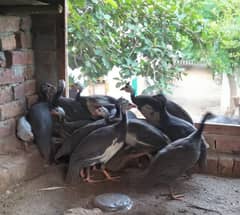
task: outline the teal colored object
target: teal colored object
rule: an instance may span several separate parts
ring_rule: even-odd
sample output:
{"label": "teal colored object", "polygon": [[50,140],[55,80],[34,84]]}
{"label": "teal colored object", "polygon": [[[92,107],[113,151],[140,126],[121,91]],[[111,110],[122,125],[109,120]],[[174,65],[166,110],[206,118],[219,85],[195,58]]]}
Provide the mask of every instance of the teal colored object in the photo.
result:
{"label": "teal colored object", "polygon": [[131,85],[135,93],[135,96],[138,95],[138,91],[137,78],[134,78],[132,81]]}

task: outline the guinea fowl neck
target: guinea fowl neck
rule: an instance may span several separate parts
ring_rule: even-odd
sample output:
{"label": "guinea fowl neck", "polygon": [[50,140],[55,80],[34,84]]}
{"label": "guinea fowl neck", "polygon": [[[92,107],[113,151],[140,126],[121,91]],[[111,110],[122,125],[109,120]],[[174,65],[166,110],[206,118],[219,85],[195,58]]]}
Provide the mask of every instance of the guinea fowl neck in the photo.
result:
{"label": "guinea fowl neck", "polygon": [[127,115],[125,110],[122,110],[122,108],[119,108],[119,118],[121,121],[116,125],[116,129],[118,132],[119,130],[122,135],[126,134],[127,130],[127,126],[128,122]]}
{"label": "guinea fowl neck", "polygon": [[130,94],[132,102],[136,104],[136,98],[135,94],[136,94],[134,89],[132,87],[130,93]]}

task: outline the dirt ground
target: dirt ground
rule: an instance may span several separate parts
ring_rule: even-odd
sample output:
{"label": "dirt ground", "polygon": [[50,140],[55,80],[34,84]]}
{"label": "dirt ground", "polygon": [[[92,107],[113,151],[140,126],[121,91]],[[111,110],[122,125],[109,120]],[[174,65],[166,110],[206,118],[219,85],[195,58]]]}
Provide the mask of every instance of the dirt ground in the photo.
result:
{"label": "dirt ground", "polygon": [[[132,209],[127,212],[117,212],[113,214],[145,215],[143,214],[153,215],[184,214],[207,214],[240,215],[240,179],[222,178],[218,177],[195,174],[191,180],[179,180],[175,188],[176,191],[185,195],[184,199],[180,201],[172,200],[168,200],[166,196],[167,190],[165,187],[144,187],[126,179],[129,172],[122,176],[121,182],[109,182],[94,184],[81,183],[76,186],[71,186],[64,184],[63,177],[63,170],[59,167],[48,167],[44,174],[9,189],[0,198],[0,215],[63,215],[67,209],[79,207],[91,209],[94,208],[92,202],[94,197],[99,194],[111,192],[118,192],[126,194],[133,200],[134,204]],[[39,189],[48,187],[58,187],[60,189],[44,191]]]}

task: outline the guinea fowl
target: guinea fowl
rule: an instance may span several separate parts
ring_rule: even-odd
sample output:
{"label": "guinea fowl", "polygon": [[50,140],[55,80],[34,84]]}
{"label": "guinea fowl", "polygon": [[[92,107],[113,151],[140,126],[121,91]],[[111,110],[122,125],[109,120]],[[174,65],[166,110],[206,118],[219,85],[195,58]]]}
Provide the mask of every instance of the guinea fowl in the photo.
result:
{"label": "guinea fowl", "polygon": [[[153,101],[153,99],[157,99],[158,100],[162,96],[166,97],[162,94],[160,94],[152,96],[147,96],[143,95],[135,96],[135,93],[133,89],[128,82],[121,90],[123,90],[130,93],[131,95],[132,102],[135,103],[140,111],[149,122],[155,125],[159,124],[159,117],[160,119],[158,107]],[[172,101],[168,99],[167,98],[166,107],[168,111],[168,112],[175,116],[185,120],[193,124],[193,121],[189,114],[179,105]]]}
{"label": "guinea fowl", "polygon": [[124,146],[125,138],[127,130],[127,118],[125,112],[125,108],[121,103],[118,107],[118,114],[119,118],[116,123],[103,127],[97,129],[92,132],[80,142],[71,155],[70,159],[68,172],[67,177],[67,181],[71,182],[74,178],[80,174],[81,178],[88,182],[96,182],[90,178],[90,172],[91,168],[97,165],[101,165],[101,170],[106,177],[106,178],[110,180],[114,179],[110,175],[105,168],[105,164]]}
{"label": "guinea fowl", "polygon": [[169,189],[171,199],[180,199],[184,195],[176,195],[173,193],[172,186],[175,180],[188,170],[192,168],[199,159],[201,151],[201,138],[204,127],[204,123],[208,118],[212,117],[212,113],[206,113],[203,118],[200,125],[199,129],[195,131],[186,137],[177,140],[171,143],[164,148],[159,151],[153,159],[149,167],[145,173],[150,181],[152,179],[155,182],[160,183],[167,184]]}
{"label": "guinea fowl", "polygon": [[146,156],[151,160],[153,154],[164,147],[171,142],[169,138],[159,129],[150,124],[144,120],[134,118],[128,119],[128,128],[126,138],[126,142],[125,146],[120,150],[116,156],[109,161],[108,168],[115,171],[121,170],[131,160],[140,158]]}
{"label": "guinea fowl", "polygon": [[150,124],[144,120],[138,119],[129,119],[128,122],[128,129],[126,139],[126,145],[130,148],[134,149],[135,153],[134,157],[143,156],[141,155],[146,155],[151,158],[151,154],[164,147],[168,144],[170,143],[170,139],[159,129]]}
{"label": "guinea fowl", "polygon": [[111,124],[104,119],[100,119],[93,122],[90,122],[83,126],[78,129],[75,130],[69,137],[65,138],[61,147],[58,151],[55,156],[55,160],[57,160],[61,158],[62,157],[70,156],[70,155],[78,144],[80,143],[82,139],[88,135],[88,134],[97,129],[105,126]]}
{"label": "guinea fowl", "polygon": [[18,121],[17,126],[17,137],[23,141],[26,152],[28,149],[28,143],[32,142],[34,139],[34,135],[33,135],[31,126],[27,120],[26,119],[25,116],[21,117]]}
{"label": "guinea fowl", "polygon": [[58,91],[54,88],[53,88],[51,84],[46,83],[42,83],[40,87],[40,102],[37,103],[32,106],[29,111],[27,115],[27,118],[31,126],[34,137],[35,142],[38,147],[40,152],[47,161],[51,162],[53,158],[53,145],[52,141],[53,127],[53,122],[52,115],[54,115],[61,119],[65,116],[65,112],[59,107],[55,107],[54,101],[57,95]]}
{"label": "guinea fowl", "polygon": [[[59,83],[53,102],[55,106],[59,106],[63,108],[66,114],[66,121],[71,123],[70,124],[69,126],[73,127],[71,128],[76,128],[83,125],[82,124],[81,120],[82,121],[86,120],[87,123],[91,121],[93,121],[102,118],[102,113],[101,111],[100,116],[97,110],[101,107],[107,109],[108,109],[110,115],[115,115],[114,108],[117,101],[115,98],[108,96],[81,96],[79,95],[74,99],[63,97],[61,96],[65,88],[65,82],[62,80],[60,80]],[[52,84],[52,88],[56,90],[56,89]],[[45,83],[49,85],[51,84],[47,83]]]}
{"label": "guinea fowl", "polygon": [[137,105],[138,110],[139,110],[146,119],[146,120],[155,125],[156,123],[157,125],[156,120],[158,123],[159,118],[158,107],[154,101],[154,100],[152,97],[152,96],[143,95],[135,96],[135,93],[133,89],[130,85],[128,82],[124,87],[123,87],[120,89],[130,93],[132,102]]}
{"label": "guinea fowl", "polygon": [[52,86],[45,83],[40,86],[40,95],[41,101],[35,104],[31,107],[27,116],[27,118],[32,128],[32,129],[34,136],[35,142],[44,158],[49,161],[51,161],[52,157],[52,147],[51,138],[52,134],[53,122],[51,116],[51,109],[53,109],[53,104],[54,98],[56,94],[56,89],[52,88]]}
{"label": "guinea fowl", "polygon": [[[167,101],[166,97],[162,95],[163,96],[159,97],[156,101],[159,105],[160,115],[159,125],[158,127],[173,141],[174,141],[180,138],[183,138],[196,131],[196,129],[193,125],[186,121],[174,116],[167,111],[166,105]],[[201,169],[205,167],[206,166],[206,162],[207,144],[203,138],[202,136],[201,141],[201,153],[198,164]]]}

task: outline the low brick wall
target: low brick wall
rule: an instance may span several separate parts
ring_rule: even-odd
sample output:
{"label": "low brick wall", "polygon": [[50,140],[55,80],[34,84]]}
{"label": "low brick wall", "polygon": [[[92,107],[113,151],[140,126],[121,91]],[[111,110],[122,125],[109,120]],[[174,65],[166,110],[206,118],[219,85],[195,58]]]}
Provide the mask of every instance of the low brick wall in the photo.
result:
{"label": "low brick wall", "polygon": [[0,153],[3,153],[14,150],[21,145],[15,135],[16,131],[16,122],[18,118],[26,112],[27,108],[37,101],[36,88],[36,84],[34,70],[34,54],[32,48],[31,19],[29,16],[25,17],[9,16],[0,16]]}
{"label": "low brick wall", "polygon": [[[204,135],[207,141],[210,146],[208,150],[208,163],[206,171],[209,174],[232,177],[240,177],[240,125],[212,124],[207,124],[204,131]],[[196,123],[196,127],[200,124]]]}

